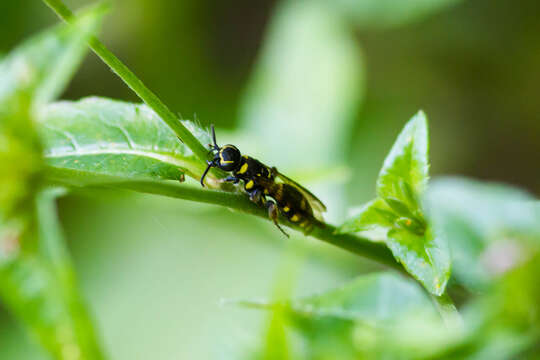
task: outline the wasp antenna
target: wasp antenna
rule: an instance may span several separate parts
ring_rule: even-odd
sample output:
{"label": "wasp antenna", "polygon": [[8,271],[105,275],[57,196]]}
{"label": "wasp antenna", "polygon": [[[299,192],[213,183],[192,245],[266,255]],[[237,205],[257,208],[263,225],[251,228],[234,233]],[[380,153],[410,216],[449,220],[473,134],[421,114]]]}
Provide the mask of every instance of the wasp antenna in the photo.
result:
{"label": "wasp antenna", "polygon": [[202,187],[205,187],[204,183],[204,179],[209,171],[211,167],[213,167],[215,165],[213,161],[207,161],[208,165],[203,174],[200,180]]}
{"label": "wasp antenna", "polygon": [[282,233],[288,238],[290,238],[290,236],[277,222],[276,220],[275,224]]}
{"label": "wasp antenna", "polygon": [[216,149],[219,149],[219,145],[218,147],[216,139],[215,129],[213,124],[211,124],[212,136],[213,142]]}

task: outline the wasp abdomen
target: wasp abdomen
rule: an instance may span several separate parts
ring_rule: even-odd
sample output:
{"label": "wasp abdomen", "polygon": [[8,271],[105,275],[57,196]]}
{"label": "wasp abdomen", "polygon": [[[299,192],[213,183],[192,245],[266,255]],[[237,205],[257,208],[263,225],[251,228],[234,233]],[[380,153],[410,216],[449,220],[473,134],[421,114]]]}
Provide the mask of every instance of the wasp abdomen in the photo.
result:
{"label": "wasp abdomen", "polygon": [[294,187],[289,184],[275,184],[269,188],[270,196],[275,199],[282,214],[290,221],[306,229],[307,230],[312,227],[313,221],[312,223],[313,215],[312,208],[302,194]]}

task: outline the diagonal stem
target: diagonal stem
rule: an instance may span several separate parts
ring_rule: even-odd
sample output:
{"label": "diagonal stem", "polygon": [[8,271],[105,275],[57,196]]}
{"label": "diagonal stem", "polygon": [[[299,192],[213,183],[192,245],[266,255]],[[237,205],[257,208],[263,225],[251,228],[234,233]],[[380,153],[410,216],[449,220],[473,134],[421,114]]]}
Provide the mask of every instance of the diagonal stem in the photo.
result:
{"label": "diagonal stem", "polygon": [[[123,80],[125,84],[137,94],[149,107],[153,109],[168,126],[173,130],[180,140],[184,142],[193,152],[198,157],[204,162],[209,158],[208,151],[195,137],[179,120],[175,114],[160,100],[158,96],[145,86],[143,82],[123,63],[110,51],[109,51],[101,41],[94,36],[91,36],[88,41],[89,46],[111,69],[115,73]],[[65,22],[70,23],[74,20],[74,13],[60,0],[42,0],[48,6]]]}

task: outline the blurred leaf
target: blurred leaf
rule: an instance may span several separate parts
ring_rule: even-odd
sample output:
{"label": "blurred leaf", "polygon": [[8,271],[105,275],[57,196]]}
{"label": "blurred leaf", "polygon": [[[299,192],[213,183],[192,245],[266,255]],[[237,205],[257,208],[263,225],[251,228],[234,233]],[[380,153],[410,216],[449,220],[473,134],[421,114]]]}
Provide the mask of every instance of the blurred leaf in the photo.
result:
{"label": "blurred leaf", "polygon": [[4,221],[8,221],[12,218],[22,217],[27,218],[26,214],[32,209],[33,197],[40,180],[40,172],[43,166],[41,156],[41,147],[35,134],[29,112],[30,100],[26,94],[17,93],[11,100],[0,104],[0,219],[0,227]]}
{"label": "blurred leaf", "polygon": [[324,293],[299,299],[282,302],[246,301],[240,301],[239,304],[243,306],[268,309],[281,308],[295,317],[316,319],[326,317],[347,320],[374,323],[389,321],[402,314],[421,309],[433,309],[430,300],[417,284],[400,276],[389,273],[381,273],[362,276],[340,288],[328,291]]}
{"label": "blurred leaf", "polygon": [[343,159],[345,151],[344,136],[348,133],[362,90],[363,65],[360,51],[353,36],[336,15],[323,4],[312,1],[284,1],[276,8],[258,65],[246,93],[243,116],[243,122],[254,136],[264,137],[264,148],[260,149],[270,161],[285,166],[297,167],[299,163],[305,166],[332,165]]}
{"label": "blurred leaf", "polygon": [[415,21],[460,2],[460,0],[329,0],[325,0],[333,6],[335,10],[341,12],[344,16],[352,21],[356,25],[362,28],[384,28],[402,25]]}
{"label": "blurred leaf", "polygon": [[373,345],[362,343],[368,339],[375,341],[378,333],[390,329],[405,316],[410,319],[421,314],[423,318],[438,318],[429,299],[416,283],[394,274],[386,273],[363,276],[338,289],[300,299],[283,302],[265,302],[245,301],[240,303],[245,306],[280,311],[289,316],[291,324],[303,339],[304,349],[297,353],[304,354],[306,359],[347,359],[370,358]]}
{"label": "blurred leaf", "polygon": [[27,96],[17,94],[0,106],[0,160],[3,165],[0,169],[0,182],[2,189],[0,200],[0,296],[4,304],[49,353],[58,358],[100,359],[99,351],[92,335],[92,328],[84,314],[84,309],[73,286],[73,277],[66,277],[68,267],[62,265],[60,270],[58,259],[59,252],[53,246],[59,240],[52,238],[58,235],[57,223],[50,218],[55,216],[54,208],[42,205],[53,201],[48,197],[38,197],[37,193],[41,187],[41,172],[43,168],[40,145],[34,132],[30,115],[30,102]]}
{"label": "blurred leaf", "polygon": [[495,285],[495,289],[493,293],[494,299],[489,300],[496,301],[499,306],[494,308],[501,312],[495,313],[493,319],[495,322],[527,332],[531,331],[534,336],[540,340],[540,314],[538,311],[538,304],[540,304],[540,283],[537,278],[540,274],[540,255],[536,254],[526,261],[520,264],[506,274],[501,281]]}
{"label": "blurred leaf", "polygon": [[[532,359],[536,356],[540,339],[540,322],[538,308],[540,301],[540,284],[537,280],[540,270],[540,257],[536,255],[500,277],[490,288],[461,309],[467,326],[462,337],[456,337],[454,341],[439,345],[435,348],[438,358],[469,359],[473,360],[488,359]],[[420,342],[416,342],[416,348],[430,347],[433,343],[428,335]],[[429,333],[434,333],[438,331],[434,327]],[[397,339],[390,337],[393,343]]]}
{"label": "blurred leaf", "polygon": [[19,211],[17,207],[32,203],[33,192],[37,186],[39,174],[42,168],[41,148],[30,117],[30,107],[52,99],[61,92],[77,67],[86,51],[85,41],[92,31],[96,29],[103,15],[103,7],[97,7],[86,12],[78,18],[73,26],[58,26],[32,37],[3,58],[0,64],[0,164],[0,186],[2,190],[0,197],[1,216],[9,217],[12,211]]}
{"label": "blurred leaf", "polygon": [[[154,112],[145,105],[127,103],[101,98],[88,98],[75,102],[61,102],[48,105],[41,111],[38,122],[45,146],[45,156],[47,163],[53,167],[127,178],[144,177],[178,180],[184,173],[198,180],[206,167],[174,134],[160,119]],[[208,133],[191,122],[183,121],[184,125],[203,143],[211,143]]]}
{"label": "blurred leaf", "polygon": [[[313,329],[312,337],[320,344],[311,342],[311,346],[320,347],[331,344],[330,339],[338,332],[342,338],[350,337],[349,344],[340,346],[339,351],[344,346],[355,349],[357,356],[343,358],[391,359],[525,359],[534,354],[540,340],[539,314],[537,310],[540,299],[540,282],[536,281],[540,270],[540,257],[536,257],[507,273],[488,292],[481,295],[462,307],[464,318],[464,326],[456,324],[452,326],[445,325],[433,312],[415,311],[420,308],[411,307],[411,311],[396,311],[392,313],[387,322],[372,324],[360,321],[355,323],[353,328],[346,331],[334,324],[331,331],[320,326],[316,328],[304,326],[304,329]],[[401,297],[399,293],[388,291],[377,301],[382,302]],[[324,319],[314,317],[309,324],[317,323],[322,326]],[[391,309],[400,308],[400,304],[390,302]],[[419,305],[432,310],[428,305],[418,301]],[[338,349],[325,350],[336,354]],[[335,355],[327,358],[340,358]],[[326,326],[331,326],[327,321]]]}
{"label": "blurred leaf", "polygon": [[[92,325],[83,303],[78,294],[72,267],[63,244],[55,213],[54,194],[46,192],[38,196],[35,216],[39,219],[36,227],[27,228],[24,232],[14,232],[13,229],[6,231],[6,226],[0,233],[0,243],[4,251],[0,256],[0,295],[6,306],[51,355],[58,359],[102,359],[103,357],[95,336]],[[40,245],[39,251],[22,251],[18,245],[24,241],[37,241]],[[40,240],[30,239],[35,237]],[[7,248],[9,253],[4,252]]]}
{"label": "blurred leaf", "polygon": [[12,51],[0,62],[0,104],[18,92],[23,91],[31,95],[34,105],[42,104],[54,99],[62,92],[87,51],[86,40],[98,27],[104,14],[104,6],[97,6],[83,13],[71,26],[65,25],[57,26],[34,36]]}
{"label": "blurred leaf", "polygon": [[464,284],[474,289],[481,289],[494,278],[522,261],[540,248],[540,208],[530,194],[515,188],[499,184],[487,184],[459,178],[447,178],[434,181],[427,192],[424,201],[430,219],[437,232],[444,235],[451,250],[453,269],[457,279]]}
{"label": "blurred leaf", "polygon": [[42,156],[42,148],[33,123],[33,109],[56,96],[62,91],[85,51],[85,40],[97,25],[102,14],[94,9],[78,20],[74,26],[57,27],[34,37],[8,55],[0,64],[0,169],[0,280],[0,296],[7,309],[23,324],[28,332],[56,359],[101,359],[102,355],[93,335],[93,329],[85,313],[85,309],[74,286],[71,264],[60,261],[59,242],[59,232],[51,197],[37,195],[42,187],[42,171],[44,167]]}
{"label": "blurred leaf", "polygon": [[270,324],[266,337],[266,345],[262,359],[267,360],[275,360],[282,359],[284,360],[291,359],[290,351],[287,337],[286,320],[286,316],[281,311],[277,310],[272,313]]}
{"label": "blurred leaf", "polygon": [[[392,148],[385,160],[377,181],[377,193],[381,198],[386,199],[388,204],[393,207],[392,203],[397,203],[400,201],[405,204],[411,209],[415,209],[418,206],[414,199],[414,194],[422,194],[426,187],[428,179],[428,153],[429,149],[428,140],[427,120],[424,113],[420,111],[407,123],[399,135]],[[408,214],[401,214],[405,216]]]}
{"label": "blurred leaf", "polygon": [[[270,315],[263,345],[260,349],[249,357],[251,359],[270,360],[287,359],[297,359],[298,357],[294,348],[290,332],[288,329],[289,318],[288,313],[280,307],[275,307],[272,311]],[[290,242],[287,246],[281,261],[276,278],[272,296],[275,301],[279,301],[290,297],[297,280],[300,266],[304,258],[302,250],[296,242]]]}

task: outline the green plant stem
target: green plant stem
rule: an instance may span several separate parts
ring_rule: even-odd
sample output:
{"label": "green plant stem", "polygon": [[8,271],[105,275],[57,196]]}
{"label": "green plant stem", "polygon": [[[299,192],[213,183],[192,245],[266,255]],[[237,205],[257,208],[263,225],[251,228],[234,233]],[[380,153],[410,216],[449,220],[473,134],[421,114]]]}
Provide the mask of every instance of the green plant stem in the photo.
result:
{"label": "green plant stem", "polygon": [[[48,181],[52,184],[71,187],[76,187],[92,185],[102,187],[127,190],[170,197],[222,206],[265,219],[270,221],[266,210],[254,204],[243,194],[233,193],[215,190],[210,190],[191,185],[160,181],[148,180],[139,180],[127,181],[110,176],[104,176],[78,171],[49,167],[47,174]],[[317,222],[313,230],[309,235],[313,237],[372,260],[404,273],[403,267],[396,262],[391,252],[383,245],[352,234],[335,234],[336,227],[326,223]],[[296,225],[283,219],[282,223],[292,229],[303,231]]]}
{"label": "green plant stem", "polygon": [[[179,120],[175,114],[149,89],[145,85],[135,74],[110,51],[109,51],[101,41],[94,36],[91,36],[88,41],[89,46],[111,69],[115,73],[124,81],[126,85],[136,93],[149,107],[153,109],[168,126],[173,130],[180,140],[186,144],[193,152],[198,157],[204,162],[209,159],[208,151]],[[74,16],[73,12],[60,0],[42,0],[48,6],[63,20],[68,23],[72,23]]]}
{"label": "green plant stem", "polygon": [[96,360],[105,359],[92,320],[85,303],[80,293],[77,282],[72,262],[66,246],[60,224],[58,220],[55,199],[63,193],[57,189],[47,189],[39,194],[37,200],[37,208],[41,251],[54,270],[54,275],[57,281],[57,285],[62,295],[62,299],[65,303],[66,309],[69,313],[72,324],[83,358]]}

